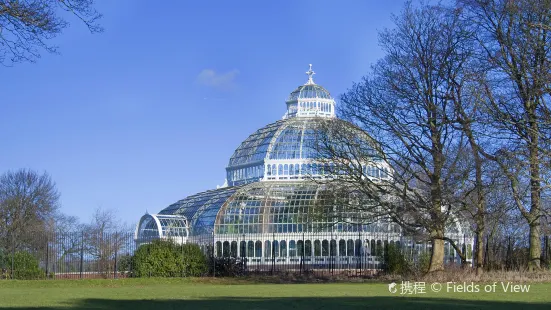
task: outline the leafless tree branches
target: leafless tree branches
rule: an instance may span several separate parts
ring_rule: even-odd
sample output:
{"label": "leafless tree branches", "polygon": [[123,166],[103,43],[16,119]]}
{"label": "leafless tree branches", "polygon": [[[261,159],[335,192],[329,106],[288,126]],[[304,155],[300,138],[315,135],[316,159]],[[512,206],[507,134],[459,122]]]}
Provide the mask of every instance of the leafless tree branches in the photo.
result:
{"label": "leafless tree branches", "polygon": [[92,33],[103,31],[97,22],[101,16],[93,7],[94,0],[0,0],[0,64],[6,65],[26,61],[34,62],[40,55],[41,49],[50,52],[57,52],[57,47],[50,45],[47,41],[55,37],[70,24],[61,16],[60,11],[65,11],[75,16],[86,25]]}

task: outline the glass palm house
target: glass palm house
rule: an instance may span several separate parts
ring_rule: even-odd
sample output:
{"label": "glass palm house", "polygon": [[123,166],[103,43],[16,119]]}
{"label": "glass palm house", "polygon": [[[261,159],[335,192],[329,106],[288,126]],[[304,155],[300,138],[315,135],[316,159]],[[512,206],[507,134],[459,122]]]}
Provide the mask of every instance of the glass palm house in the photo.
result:
{"label": "glass palm house", "polygon": [[[335,101],[327,90],[313,81],[314,73],[310,64],[307,82],[292,91],[286,101],[287,110],[282,119],[257,130],[241,143],[234,152],[226,169],[226,181],[223,187],[195,194],[173,203],[156,214],[146,214],[142,216],[135,230],[135,240],[137,244],[146,243],[153,239],[171,239],[179,243],[212,244],[216,256],[245,257],[258,264],[296,264],[300,259],[321,264],[332,262],[349,262],[361,258],[376,270],[380,264],[378,260],[381,248],[387,243],[406,244],[415,250],[421,247],[428,248],[430,244],[410,241],[406,241],[399,226],[385,218],[337,222],[329,216],[321,216],[314,211],[325,201],[319,198],[325,186],[318,182],[310,182],[314,178],[324,178],[327,163],[317,162],[312,142],[318,129],[316,121],[341,121],[335,115]],[[454,220],[445,234],[470,251],[473,241],[467,224]],[[371,178],[386,178],[391,175],[390,168],[381,163],[368,167],[366,173]],[[452,247],[446,244],[446,260],[460,262]],[[351,219],[363,219],[363,215],[351,210],[344,217]]]}

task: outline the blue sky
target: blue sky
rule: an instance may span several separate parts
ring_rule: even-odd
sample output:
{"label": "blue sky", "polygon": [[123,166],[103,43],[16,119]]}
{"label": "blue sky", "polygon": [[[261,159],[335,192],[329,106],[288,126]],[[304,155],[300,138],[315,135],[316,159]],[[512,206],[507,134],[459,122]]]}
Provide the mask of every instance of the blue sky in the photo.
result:
{"label": "blue sky", "polygon": [[104,0],[97,3],[97,8],[104,16],[101,21],[106,32],[92,35],[76,20],[70,17],[71,27],[51,43],[59,46],[60,55],[45,54],[35,63],[18,64],[13,67],[0,67],[0,172],[22,168],[49,172],[61,194],[61,211],[87,222],[95,208],[115,209],[119,217],[131,225],[147,210],[152,214],[190,194],[214,188],[224,182],[226,165],[235,148],[258,128],[281,118],[285,111],[285,99],[290,92],[307,80],[305,72],[311,62],[316,73],[314,80],[325,87],[336,97],[367,73],[371,64],[382,56],[377,40],[377,31],[392,26],[391,14],[399,14],[403,1],[162,1]]}

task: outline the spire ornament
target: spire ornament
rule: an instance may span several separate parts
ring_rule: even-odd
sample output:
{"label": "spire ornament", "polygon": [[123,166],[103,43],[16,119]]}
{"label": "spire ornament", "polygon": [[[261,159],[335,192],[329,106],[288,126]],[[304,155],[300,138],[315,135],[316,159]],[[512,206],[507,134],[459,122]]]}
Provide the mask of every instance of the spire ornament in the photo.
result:
{"label": "spire ornament", "polygon": [[312,69],[312,64],[309,64],[309,69],[306,73],[308,76],[309,77],[307,82],[306,85],[310,85],[315,84],[313,80],[313,76],[315,73]]}

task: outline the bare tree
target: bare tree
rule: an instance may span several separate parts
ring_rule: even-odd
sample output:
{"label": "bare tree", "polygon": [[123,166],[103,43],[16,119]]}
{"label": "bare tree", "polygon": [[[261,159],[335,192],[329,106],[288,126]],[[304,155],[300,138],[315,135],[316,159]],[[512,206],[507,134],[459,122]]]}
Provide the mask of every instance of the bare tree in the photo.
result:
{"label": "bare tree", "polygon": [[[523,0],[516,1],[500,0],[459,0],[467,24],[471,25],[479,46],[479,65],[486,73],[481,92],[484,96],[486,120],[493,125],[486,131],[492,140],[481,149],[486,157],[496,162],[507,177],[514,202],[530,229],[530,236],[529,269],[539,269],[541,252],[540,234],[542,211],[541,195],[549,189],[544,170],[550,161],[551,115],[549,100],[551,81],[551,27],[551,1]],[[529,185],[529,195],[524,195],[524,185]]]}
{"label": "bare tree", "polygon": [[71,216],[61,213],[56,213],[51,219],[48,224],[46,240],[50,248],[45,255],[48,255],[47,262],[54,267],[47,266],[47,270],[55,272],[58,270],[70,270],[75,266],[71,266],[70,262],[78,257],[82,250],[83,236],[84,225],[80,223],[79,219],[75,216]]}
{"label": "bare tree", "polygon": [[47,224],[58,208],[59,193],[56,188],[55,184],[47,173],[39,174],[31,170],[22,169],[14,172],[10,171],[0,176],[0,246],[6,248],[8,247],[13,250],[31,246],[35,236],[46,232],[47,228]]}
{"label": "bare tree", "polygon": [[57,48],[46,42],[61,33],[69,24],[61,15],[60,10],[73,15],[85,24],[92,33],[103,31],[97,22],[101,15],[93,8],[94,0],[0,0],[0,64],[7,65],[24,61],[29,61],[33,62],[40,57],[40,51],[56,52]]}
{"label": "bare tree", "polygon": [[129,227],[118,219],[114,210],[107,210],[99,208],[94,211],[90,224],[84,226],[84,235],[86,248],[86,252],[93,257],[98,265],[98,270],[104,273],[108,273],[114,270],[117,256],[121,253],[125,244],[126,237],[130,231]]}
{"label": "bare tree", "polygon": [[[340,182],[350,179],[358,189],[375,202],[387,216],[411,231],[424,231],[433,244],[429,271],[443,270],[444,254],[444,241],[450,242],[464,260],[464,251],[452,240],[446,236],[447,225],[452,219],[455,198],[449,186],[461,172],[459,163],[465,151],[464,133],[456,128],[456,112],[453,95],[454,77],[463,70],[468,58],[460,47],[468,41],[468,34],[462,29],[459,16],[438,6],[424,5],[417,8],[408,3],[400,15],[394,17],[396,29],[380,32],[379,43],[385,53],[385,57],[373,66],[372,73],[342,96],[339,111],[342,116],[370,134],[373,143],[362,145],[355,142],[358,135],[350,135],[347,130],[336,128],[326,129],[330,136],[327,140],[336,139],[341,143],[322,143],[322,150],[329,153],[326,157],[341,158],[339,170],[345,169],[346,178],[334,178]],[[392,167],[392,176],[372,178],[366,171],[366,166]],[[334,121],[331,126],[340,126]]]}

